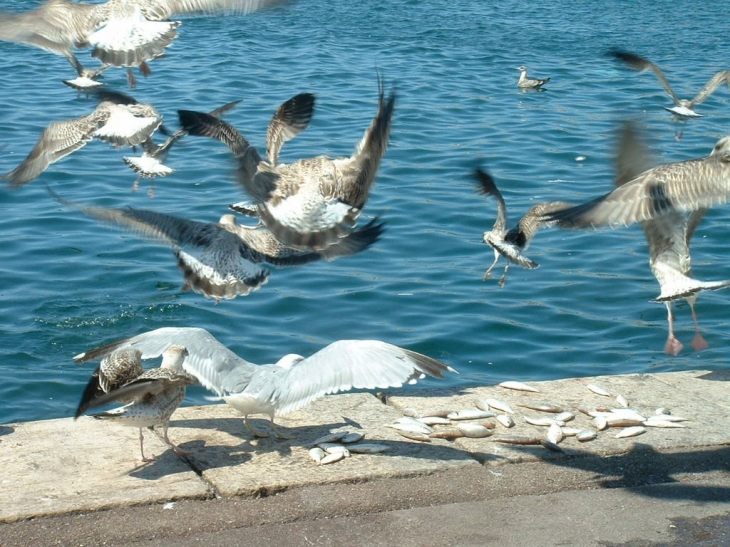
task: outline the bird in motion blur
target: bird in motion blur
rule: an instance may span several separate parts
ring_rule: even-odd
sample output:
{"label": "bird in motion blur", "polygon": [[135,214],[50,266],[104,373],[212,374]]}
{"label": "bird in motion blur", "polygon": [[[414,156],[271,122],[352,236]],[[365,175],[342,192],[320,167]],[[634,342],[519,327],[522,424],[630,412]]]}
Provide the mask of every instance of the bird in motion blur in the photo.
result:
{"label": "bird in motion blur", "polygon": [[483,232],[483,241],[494,250],[494,261],[484,274],[484,280],[489,278],[501,256],[508,260],[499,283],[500,286],[504,286],[509,268],[511,264],[515,264],[531,270],[540,266],[522,253],[529,247],[531,241],[541,228],[555,224],[545,220],[544,215],[550,212],[569,207],[568,203],[560,201],[550,202],[542,202],[535,205],[525,214],[513,228],[507,230],[507,214],[505,200],[496,185],[491,175],[482,169],[476,169],[475,175],[480,193],[494,197],[497,202],[497,215],[492,230]]}
{"label": "bird in motion blur", "polygon": [[0,11],[0,39],[34,46],[66,57],[80,76],[84,69],[74,53],[75,49],[91,48],[92,57],[99,59],[103,66],[128,67],[128,80],[131,88],[137,84],[131,67],[138,67],[146,77],[151,72],[146,62],[162,55],[177,36],[180,22],[168,20],[175,15],[212,14],[246,14],[276,4],[281,0],[111,0],[101,3],[78,3],[67,0],[49,0],[33,10],[17,13]]}
{"label": "bird in motion blur", "polygon": [[301,94],[284,103],[274,115],[267,136],[267,159],[262,158],[256,148],[250,145],[242,135],[229,124],[211,117],[180,115],[181,126],[192,135],[206,136],[220,140],[229,146],[238,160],[238,181],[254,200],[254,206],[247,211],[258,217],[277,239],[287,246],[303,250],[322,251],[348,235],[356,223],[374,182],[382,158],[387,148],[396,96],[394,91],[386,97],[380,80],[378,110],[371,124],[351,156],[334,159],[323,155],[284,164],[278,161],[281,145],[309,125],[314,107],[314,95]]}
{"label": "bird in motion blur", "polygon": [[428,376],[441,379],[444,372],[456,372],[453,368],[431,357],[378,340],[340,340],[332,343],[308,357],[292,354],[286,355],[273,364],[259,365],[251,363],[235,354],[203,328],[180,328],[166,327],[147,332],[84,352],[74,357],[78,363],[100,358],[118,351],[128,349],[140,351],[142,359],[153,358],[163,354],[170,345],[183,344],[189,353],[183,363],[183,369],[244,416],[244,424],[256,436],[267,436],[267,433],[256,430],[249,424],[248,415],[263,414],[268,417],[274,431],[281,438],[287,437],[274,426],[274,416],[294,411],[325,395],[355,389],[397,388]]}
{"label": "bird in motion blur", "polygon": [[610,53],[616,58],[635,70],[642,72],[649,70],[653,72],[666,92],[672,99],[674,107],[662,107],[681,119],[703,117],[693,109],[694,106],[703,102],[723,84],[730,86],[730,71],[725,70],[715,73],[693,99],[680,99],[675,93],[659,66],[645,58],[635,54],[619,50],[614,50]]}
{"label": "bird in motion blur", "polygon": [[186,348],[180,345],[170,345],[161,352],[162,360],[160,367],[147,370],[142,369],[142,352],[133,348],[124,348],[105,355],[90,379],[84,391],[75,415],[75,420],[90,409],[114,402],[123,403],[123,406],[92,415],[93,418],[117,423],[122,425],[139,428],[139,441],[142,461],[148,462],[157,459],[154,455],[149,457],[145,455],[143,429],[161,425],[163,432],[163,440],[180,456],[188,454],[170,440],[168,436],[169,421],[171,416],[184,400],[187,386],[199,383],[195,377],[183,371],[183,362],[188,355]]}

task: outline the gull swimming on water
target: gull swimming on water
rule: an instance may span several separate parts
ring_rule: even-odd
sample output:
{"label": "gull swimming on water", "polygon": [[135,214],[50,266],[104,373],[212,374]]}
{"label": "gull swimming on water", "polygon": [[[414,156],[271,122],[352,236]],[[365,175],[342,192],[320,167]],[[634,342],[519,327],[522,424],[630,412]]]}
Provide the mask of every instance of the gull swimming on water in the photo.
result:
{"label": "gull swimming on water", "polygon": [[[319,251],[325,249],[350,233],[367,199],[388,143],[396,96],[393,91],[385,98],[382,82],[379,82],[379,106],[375,117],[351,156],[333,159],[324,155],[284,164],[278,162],[279,151],[283,143],[308,125],[315,101],[304,101],[289,111],[280,108],[271,123],[267,137],[267,160],[236,131],[234,152],[239,162],[238,181],[254,199],[259,219],[279,241],[290,247]],[[181,125],[192,135],[201,135],[230,141],[230,126],[214,119],[201,119],[185,120],[181,115]],[[307,123],[291,123],[288,118],[298,121],[300,117]],[[283,126],[284,131],[275,131]]]}
{"label": "gull swimming on water", "polygon": [[36,9],[20,13],[0,12],[0,40],[32,45],[67,58],[80,75],[80,64],[74,53],[74,49],[92,48],[92,56],[98,59],[105,65],[128,67],[128,80],[132,88],[137,84],[130,67],[138,66],[145,76],[151,72],[146,62],[161,56],[177,36],[180,21],[168,21],[173,15],[230,13],[243,15],[271,5],[278,4],[280,0],[109,0],[103,3],[91,4],[77,3],[66,0],[49,0]]}
{"label": "gull swimming on water", "polygon": [[499,282],[499,286],[504,286],[510,264],[517,264],[530,270],[536,268],[540,265],[522,254],[529,246],[532,239],[541,228],[553,224],[544,220],[544,214],[571,206],[567,203],[559,201],[553,202],[542,202],[535,205],[527,212],[513,228],[507,230],[507,215],[505,202],[491,175],[478,168],[475,173],[480,193],[494,197],[497,202],[497,217],[491,231],[484,231],[483,240],[494,250],[494,261],[486,271],[483,280],[489,278],[493,269],[501,257],[507,258],[508,262],[505,267],[503,275]]}
{"label": "gull swimming on water", "polygon": [[119,424],[139,428],[139,438],[142,461],[155,461],[155,456],[145,457],[143,445],[143,429],[160,425],[163,429],[163,440],[180,456],[188,454],[168,439],[169,418],[184,400],[187,386],[197,384],[196,377],[183,371],[183,362],[189,354],[183,345],[169,345],[160,353],[162,360],[161,367],[144,371],[140,360],[146,358],[140,350],[133,348],[124,348],[105,355],[86,387],[75,415],[76,419],[89,409],[113,402],[123,402],[124,406],[93,415],[97,419],[112,421]]}
{"label": "gull swimming on water", "polygon": [[524,66],[517,67],[517,70],[521,71],[520,77],[517,83],[517,87],[523,89],[537,89],[550,81],[551,79],[550,77],[542,79],[528,79],[527,74],[527,67],[523,65]]}
{"label": "gull swimming on water", "polygon": [[317,252],[297,250],[284,246],[267,230],[237,224],[235,216],[231,214],[223,215],[218,223],[205,223],[147,210],[129,208],[121,209],[82,206],[61,198],[49,189],[60,202],[76,209],[93,218],[157,240],[172,246],[178,265],[185,278],[184,290],[189,290],[217,301],[244,296],[259,288],[268,281],[269,271],[263,264],[279,267],[293,267],[324,259],[329,260],[361,252],[378,240],[383,230],[383,224],[377,218],[324,251]]}
{"label": "gull swimming on water", "polygon": [[43,132],[33,149],[24,161],[16,168],[1,178],[10,180],[11,185],[16,186],[26,184],[41,175],[49,166],[84,146],[94,138],[109,142],[116,146],[137,146],[150,137],[161,124],[162,118],[150,104],[116,104],[110,101],[102,101],[91,114],[76,119],[52,122]]}
{"label": "gull swimming on water", "polygon": [[121,349],[129,348],[141,351],[143,359],[159,356],[172,344],[184,344],[189,353],[183,364],[183,369],[197,378],[202,385],[215,393],[244,416],[244,424],[257,436],[266,436],[252,428],[248,422],[248,416],[254,414],[267,414],[274,430],[280,438],[285,438],[274,426],[274,416],[294,411],[325,395],[355,389],[381,389],[411,384],[427,376],[441,379],[444,372],[456,372],[453,368],[431,357],[378,340],[340,340],[332,343],[307,358],[292,354],[284,356],[276,364],[256,365],[234,354],[203,328],[175,328],[169,327],[154,330],[87,351],[74,357],[77,363],[99,358]]}
{"label": "gull swimming on water", "polygon": [[693,110],[693,106],[701,103],[707,99],[714,91],[724,83],[730,87],[730,71],[725,70],[717,72],[705,85],[693,99],[679,99],[676,95],[665,76],[663,72],[657,65],[646,59],[636,54],[618,50],[615,50],[610,53],[615,57],[634,69],[641,72],[648,70],[653,71],[659,81],[674,103],[674,107],[662,107],[676,116],[683,119],[703,117]]}

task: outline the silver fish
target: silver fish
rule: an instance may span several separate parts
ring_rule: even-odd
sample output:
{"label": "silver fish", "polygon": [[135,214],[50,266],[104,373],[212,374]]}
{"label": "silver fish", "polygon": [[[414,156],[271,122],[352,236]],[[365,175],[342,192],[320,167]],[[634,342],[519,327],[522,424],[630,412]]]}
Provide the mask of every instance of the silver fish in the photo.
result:
{"label": "silver fish", "polygon": [[649,419],[645,421],[644,420],[643,425],[648,427],[669,428],[686,428],[686,425],[676,421],[663,420],[659,419]]}
{"label": "silver fish", "polygon": [[563,448],[558,445],[558,444],[553,442],[548,439],[541,439],[540,444],[544,447],[554,452],[560,452],[558,453],[564,452]]}
{"label": "silver fish", "polygon": [[443,417],[445,418],[448,414],[452,412],[452,410],[447,410],[441,409],[443,410],[436,410],[424,412],[421,417]]}
{"label": "silver fish", "polygon": [[494,398],[490,398],[485,401],[488,406],[493,409],[510,414],[515,414],[514,410],[505,402]]}
{"label": "silver fish", "polygon": [[524,383],[516,381],[506,381],[500,383],[499,386],[505,388],[515,390],[531,392],[539,392],[538,389]]}
{"label": "silver fish", "polygon": [[494,442],[510,444],[527,445],[531,445],[540,444],[542,439],[540,437],[517,435],[503,435],[501,436],[492,436],[491,439]]}
{"label": "silver fish", "polygon": [[340,441],[345,444],[355,443],[358,442],[364,438],[365,434],[361,432],[352,432],[344,436]]}
{"label": "silver fish", "polygon": [[548,427],[552,425],[555,421],[551,418],[544,417],[536,418],[530,417],[528,416],[524,416],[524,420],[531,425]]}
{"label": "silver fish", "polygon": [[510,428],[515,426],[515,422],[513,418],[510,416],[506,414],[501,414],[496,416],[497,421],[498,421],[506,428]]}
{"label": "silver fish", "polygon": [[402,436],[411,440],[423,442],[431,442],[431,440],[428,433],[424,433],[414,432],[408,431],[398,430],[398,433]]}
{"label": "silver fish", "polygon": [[568,422],[574,419],[576,414],[572,414],[574,413],[568,411],[564,411],[556,415],[554,418],[557,421]]}
{"label": "silver fish", "polygon": [[360,443],[348,447],[349,451],[354,454],[371,454],[380,453],[389,450],[390,446],[382,444],[374,443]]}
{"label": "silver fish", "polygon": [[410,433],[423,435],[427,435],[434,430],[431,427],[424,424],[419,425],[414,423],[396,423],[392,424],[388,424],[384,427],[395,429],[401,434],[406,433]]}
{"label": "silver fish", "polygon": [[344,446],[340,444],[334,443],[322,443],[318,446],[327,453],[331,454],[339,452],[343,453],[346,458],[350,456],[348,449]]}
{"label": "silver fish", "polygon": [[589,390],[596,394],[607,397],[610,397],[610,393],[601,387],[595,384],[590,383],[586,386]]}
{"label": "silver fish", "polygon": [[447,425],[452,422],[448,418],[435,416],[427,416],[420,418],[421,422],[429,426],[438,425]]}
{"label": "silver fish", "polygon": [[659,420],[675,422],[679,422],[688,421],[688,419],[686,418],[669,414],[663,414],[661,415],[654,415],[649,417],[648,420]]}
{"label": "silver fish", "polygon": [[319,465],[325,465],[337,462],[345,458],[344,453],[340,452],[336,452],[328,454],[323,458],[319,461]]}
{"label": "silver fish", "polygon": [[486,410],[476,409],[464,409],[452,412],[446,416],[451,420],[470,420],[494,417],[497,415],[491,411]]}
{"label": "silver fish", "polygon": [[325,451],[319,447],[315,447],[311,449],[310,448],[309,453],[310,457],[316,462],[319,463],[325,456]]}
{"label": "silver fish", "polygon": [[414,418],[420,418],[420,414],[419,413],[416,409],[409,407],[404,409],[403,408],[402,415],[404,416]]}
{"label": "silver fish", "polygon": [[624,396],[619,394],[616,398],[617,403],[622,407],[627,408],[629,406],[628,402]]}
{"label": "silver fish", "polygon": [[317,446],[323,443],[334,443],[339,441],[346,436],[350,432],[346,431],[340,431],[342,432],[337,432],[326,435],[321,437],[309,444],[309,446]]}
{"label": "silver fish", "polygon": [[626,418],[640,420],[642,421],[648,419],[637,411],[633,409],[627,408],[615,408],[611,410],[611,414],[619,416]]}
{"label": "silver fish", "polygon": [[464,437],[465,435],[461,430],[456,427],[445,428],[439,429],[429,434],[430,437],[433,438],[452,439]]}
{"label": "silver fish", "polygon": [[623,429],[614,436],[617,438],[623,438],[635,436],[640,435],[646,432],[646,428],[642,426],[630,426],[632,427],[627,427]]}
{"label": "silver fish", "polygon": [[551,443],[559,444],[563,440],[564,436],[561,427],[554,423],[548,428],[547,438]]}
{"label": "silver fish", "polygon": [[553,413],[557,414],[565,411],[565,408],[559,405],[552,403],[542,401],[544,402],[531,402],[520,404],[518,406],[530,409],[549,413]]}
{"label": "silver fish", "polygon": [[597,438],[597,431],[590,429],[586,429],[576,434],[576,439],[581,442],[585,442],[593,440]]}
{"label": "silver fish", "polygon": [[571,427],[561,427],[562,432],[565,437],[572,436],[576,436],[580,433],[585,430],[581,428]]}
{"label": "silver fish", "polygon": [[464,434],[465,437],[472,438],[484,438],[489,436],[493,433],[490,429],[478,424],[466,423],[460,423],[455,427]]}
{"label": "silver fish", "polygon": [[595,416],[592,421],[595,427],[599,430],[603,430],[607,428],[608,424],[606,418],[603,416]]}

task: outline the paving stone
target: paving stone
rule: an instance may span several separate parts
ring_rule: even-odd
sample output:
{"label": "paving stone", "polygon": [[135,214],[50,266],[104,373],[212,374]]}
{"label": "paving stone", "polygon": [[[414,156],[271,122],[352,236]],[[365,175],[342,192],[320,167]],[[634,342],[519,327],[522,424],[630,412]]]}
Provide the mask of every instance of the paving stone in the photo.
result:
{"label": "paving stone", "polygon": [[145,432],[145,450],[148,456],[152,454],[161,456],[157,462],[141,463],[137,429],[83,417],[76,421],[68,418],[7,425],[13,431],[0,438],[0,487],[3,493],[0,497],[0,523],[37,516],[104,509],[110,507],[152,503],[183,498],[202,498],[210,495],[209,489],[201,479],[154,434]]}

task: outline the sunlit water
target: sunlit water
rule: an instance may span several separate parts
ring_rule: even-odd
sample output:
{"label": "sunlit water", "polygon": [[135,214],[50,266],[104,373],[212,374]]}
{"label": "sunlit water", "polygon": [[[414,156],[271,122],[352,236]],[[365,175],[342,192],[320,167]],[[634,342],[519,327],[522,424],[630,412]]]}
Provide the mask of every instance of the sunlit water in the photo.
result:
{"label": "sunlit water", "polygon": [[[267,285],[251,295],[218,304],[180,289],[182,278],[167,246],[100,224],[58,203],[46,192],[46,184],[68,200],[104,206],[145,208],[203,221],[216,221],[230,203],[245,198],[233,181],[231,154],[218,142],[188,137],[174,148],[167,163],[177,172],[155,182],[156,198],[147,197],[147,181],[137,193],[129,191],[136,177],[120,160],[130,150],[117,151],[97,140],[50,167],[39,179],[17,190],[0,190],[0,310],[0,423],[71,416],[94,365],[74,365],[72,356],[93,346],[164,326],[201,326],[251,362],[272,362],[287,352],[307,355],[339,338],[377,338],[432,355],[460,370],[437,385],[465,386],[513,379],[536,380],[586,375],[724,367],[728,342],[727,291],[702,295],[698,304],[702,330],[711,348],[698,354],[688,348],[693,333],[687,305],[677,305],[677,334],[687,347],[678,357],[665,356],[666,310],[652,301],[659,289],[648,267],[645,237],[638,227],[594,233],[547,230],[539,234],[528,254],[542,266],[534,271],[511,268],[505,288],[481,279],[493,255],[480,236],[495,221],[495,202],[477,194],[471,174],[477,164],[490,170],[504,194],[513,221],[539,200],[585,200],[611,189],[615,129],[621,119],[637,116],[661,162],[705,156],[730,127],[730,96],[724,87],[696,109],[707,116],[680,127],[662,107],[672,105],[652,74],[635,74],[606,56],[608,49],[619,46],[659,62],[680,96],[691,98],[717,70],[730,68],[725,4],[698,0],[678,14],[673,2],[488,2],[299,0],[291,5],[243,18],[186,18],[168,55],[149,64],[154,73],[132,92],[138,100],[153,103],[175,129],[177,109],[208,110],[233,100],[244,99],[226,118],[263,150],[266,127],[278,104],[304,90],[317,94],[316,112],[310,128],[283,148],[282,162],[320,154],[349,155],[377,111],[377,70],[398,93],[391,142],[363,217],[381,216],[388,224],[384,238],[359,256],[273,272]],[[60,83],[74,75],[65,59],[32,47],[0,42],[0,172],[10,171],[25,158],[48,123],[88,114],[96,104]],[[693,242],[695,273],[701,279],[728,279],[727,207],[711,210]],[[531,77],[552,77],[545,93],[523,93],[515,87],[519,64],[528,65]],[[123,70],[108,70],[104,80],[110,88],[128,91]],[[37,2],[2,0],[1,8],[19,10]],[[193,389],[187,404],[205,403],[203,389]],[[95,66],[86,52],[81,62]]]}

